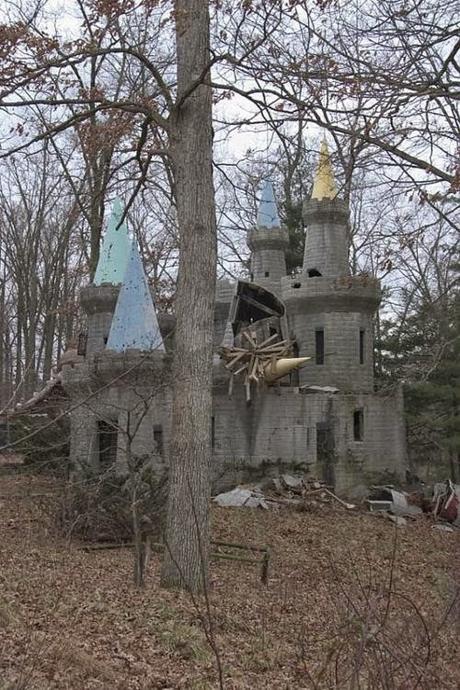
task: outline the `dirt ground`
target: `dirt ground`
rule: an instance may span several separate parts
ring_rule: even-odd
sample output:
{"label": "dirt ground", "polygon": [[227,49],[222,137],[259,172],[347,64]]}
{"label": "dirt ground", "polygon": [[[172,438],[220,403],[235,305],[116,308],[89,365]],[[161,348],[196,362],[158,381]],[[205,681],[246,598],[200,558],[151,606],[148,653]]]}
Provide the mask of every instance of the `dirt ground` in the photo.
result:
{"label": "dirt ground", "polygon": [[390,688],[459,688],[460,684],[459,606],[454,600],[460,564],[460,534],[434,531],[425,515],[400,529],[381,516],[349,512],[339,506],[310,512],[267,512],[261,509],[212,508],[214,540],[271,546],[269,583],[262,585],[258,567],[221,559],[212,563],[209,601],[159,589],[159,556],[152,559],[144,592],[132,587],[132,555],[129,548],[88,553],[56,532],[54,517],[63,487],[48,479],[0,475],[0,690],[97,689],[225,689]]}

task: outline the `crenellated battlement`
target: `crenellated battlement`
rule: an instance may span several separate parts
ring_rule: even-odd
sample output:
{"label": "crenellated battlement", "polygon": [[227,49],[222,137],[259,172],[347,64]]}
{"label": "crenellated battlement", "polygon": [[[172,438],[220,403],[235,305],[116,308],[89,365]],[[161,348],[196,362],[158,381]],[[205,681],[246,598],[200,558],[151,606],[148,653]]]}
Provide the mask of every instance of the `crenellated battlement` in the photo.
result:
{"label": "crenellated battlement", "polygon": [[80,304],[87,315],[93,314],[99,312],[109,312],[113,313],[118,297],[120,290],[120,285],[106,284],[96,286],[92,284],[81,289],[80,296]]}

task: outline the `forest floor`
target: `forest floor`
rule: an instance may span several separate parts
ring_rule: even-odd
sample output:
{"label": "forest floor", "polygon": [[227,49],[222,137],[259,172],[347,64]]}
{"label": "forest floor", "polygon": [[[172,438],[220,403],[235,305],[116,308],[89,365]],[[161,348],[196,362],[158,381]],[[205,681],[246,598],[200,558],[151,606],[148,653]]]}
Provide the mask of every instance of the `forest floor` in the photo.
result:
{"label": "forest floor", "polygon": [[55,516],[63,486],[46,478],[0,475],[0,690],[97,689],[206,689],[399,688],[458,688],[460,684],[460,606],[452,603],[459,576],[460,533],[436,532],[425,515],[401,529],[380,516],[343,510],[339,505],[317,513],[212,507],[213,539],[249,544],[270,545],[272,555],[268,586],[261,584],[259,569],[242,563],[220,560],[212,563],[208,607],[204,598],[159,589],[159,556],[153,556],[143,592],[132,587],[133,556],[129,549],[84,552],[77,541],[69,541],[57,533]]}

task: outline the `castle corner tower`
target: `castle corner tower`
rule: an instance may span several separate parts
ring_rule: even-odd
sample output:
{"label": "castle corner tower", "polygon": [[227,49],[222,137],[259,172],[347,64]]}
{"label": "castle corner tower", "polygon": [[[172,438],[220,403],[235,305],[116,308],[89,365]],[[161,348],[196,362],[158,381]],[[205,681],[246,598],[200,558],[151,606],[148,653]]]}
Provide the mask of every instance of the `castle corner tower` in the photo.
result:
{"label": "castle corner tower", "polygon": [[81,305],[87,316],[88,332],[86,348],[87,354],[104,350],[107,342],[114,312],[121,284],[123,280],[127,264],[130,248],[126,223],[121,221],[123,214],[123,208],[119,199],[115,199],[102,243],[98,263],[92,284],[82,289],[80,296]]}
{"label": "castle corner tower", "polygon": [[251,281],[279,295],[281,278],[286,276],[286,264],[285,253],[288,246],[288,232],[281,224],[279,216],[272,183],[267,180],[263,185],[260,198],[256,226],[248,234],[248,245],[251,251]]}
{"label": "castle corner tower", "polygon": [[303,211],[306,228],[305,248],[302,275],[282,280],[282,297],[286,304],[290,329],[296,340],[300,356],[312,356],[312,363],[300,372],[301,383],[319,386],[333,386],[344,392],[371,392],[373,388],[373,316],[379,305],[381,297],[379,281],[373,277],[350,274],[348,255],[349,244],[348,207],[345,201],[340,199],[326,142],[322,142],[310,199],[305,202]]}

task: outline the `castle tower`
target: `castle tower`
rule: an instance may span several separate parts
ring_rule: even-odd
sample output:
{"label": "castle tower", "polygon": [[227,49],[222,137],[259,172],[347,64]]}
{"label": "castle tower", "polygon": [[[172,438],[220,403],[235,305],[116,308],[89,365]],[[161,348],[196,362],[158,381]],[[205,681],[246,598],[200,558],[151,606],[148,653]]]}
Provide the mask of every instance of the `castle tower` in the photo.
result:
{"label": "castle tower", "polygon": [[116,199],[113,204],[105,235],[102,244],[98,263],[92,284],[81,291],[80,300],[82,307],[87,315],[88,334],[86,348],[86,354],[103,350],[106,345],[121,284],[125,273],[130,247],[127,230],[126,223],[120,223],[123,214],[123,210],[120,200]]}
{"label": "castle tower", "polygon": [[326,141],[323,140],[322,144],[310,199],[304,203],[303,216],[307,228],[305,245],[303,269],[304,274],[311,277],[327,276],[332,277],[349,275],[348,258],[348,219],[349,211],[346,203],[337,197],[337,189]]}
{"label": "castle tower", "polygon": [[327,145],[323,141],[310,199],[305,202],[303,213],[307,228],[302,276],[282,280],[282,297],[286,305],[290,330],[296,340],[300,356],[311,356],[312,360],[300,373],[300,384],[338,387],[342,391],[369,392],[373,390],[373,316],[380,302],[381,295],[379,281],[371,277],[350,275],[348,260],[348,206],[338,196]]}
{"label": "castle tower", "polygon": [[288,234],[286,229],[282,227],[279,217],[272,182],[266,181],[262,189],[259,205],[256,227],[249,232],[247,242],[251,252],[251,281],[279,295],[281,278],[286,276],[286,267],[285,252],[288,246]]}

